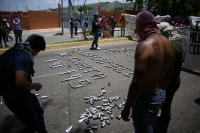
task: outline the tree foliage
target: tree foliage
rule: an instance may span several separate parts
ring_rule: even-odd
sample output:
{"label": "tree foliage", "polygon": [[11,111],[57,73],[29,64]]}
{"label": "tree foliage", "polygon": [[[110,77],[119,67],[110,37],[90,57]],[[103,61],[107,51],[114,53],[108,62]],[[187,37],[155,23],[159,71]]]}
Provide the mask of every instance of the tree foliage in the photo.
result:
{"label": "tree foliage", "polygon": [[143,0],[135,0],[133,8],[133,10],[139,10],[139,11],[143,9],[144,8],[143,4]]}
{"label": "tree foliage", "polygon": [[78,10],[80,12],[88,13],[86,12],[93,10],[94,10],[93,7],[85,5],[78,7],[77,11]]}
{"label": "tree foliage", "polygon": [[[151,11],[155,14],[163,15],[167,15],[168,14],[172,16],[179,16],[186,17],[190,15],[199,16],[200,14],[200,8],[199,10],[200,4],[200,0],[135,0],[134,5],[134,6],[133,10],[137,10],[140,11],[144,9],[145,4],[146,4],[147,10]],[[161,14],[159,14],[159,7],[161,10]]]}
{"label": "tree foliage", "polygon": [[86,0],[84,0],[84,2],[83,6],[79,6],[82,7],[78,10],[80,10],[80,19],[75,12],[76,12],[74,9],[73,5],[72,4],[71,0],[69,0],[69,3],[71,7],[76,19],[79,23],[82,30],[82,31],[84,39],[84,40],[88,40],[87,36],[86,38],[86,34],[87,33],[83,32],[84,30],[83,29],[81,17],[82,17],[82,11],[83,11],[85,6]]}

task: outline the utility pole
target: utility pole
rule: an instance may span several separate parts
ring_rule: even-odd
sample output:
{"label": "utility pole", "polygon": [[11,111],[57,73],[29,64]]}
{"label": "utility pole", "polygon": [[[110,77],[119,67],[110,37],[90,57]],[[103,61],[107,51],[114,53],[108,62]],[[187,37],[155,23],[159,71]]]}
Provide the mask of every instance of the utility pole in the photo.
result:
{"label": "utility pole", "polygon": [[123,1],[123,12],[124,10],[124,0]]}
{"label": "utility pole", "polygon": [[64,33],[63,26],[63,0],[61,0],[61,19],[62,31],[62,35]]}
{"label": "utility pole", "polygon": [[68,0],[68,10],[69,22],[69,32],[70,30],[70,25],[71,13],[71,9],[70,0]]}
{"label": "utility pole", "polygon": [[144,0],[143,3],[144,7],[144,11],[147,11],[147,0]]}
{"label": "utility pole", "polygon": [[21,0],[23,4],[23,8],[24,12],[26,11],[26,7],[27,3],[26,5],[26,0]]}
{"label": "utility pole", "polygon": [[162,0],[159,0],[159,15],[161,15],[161,10],[162,4]]}

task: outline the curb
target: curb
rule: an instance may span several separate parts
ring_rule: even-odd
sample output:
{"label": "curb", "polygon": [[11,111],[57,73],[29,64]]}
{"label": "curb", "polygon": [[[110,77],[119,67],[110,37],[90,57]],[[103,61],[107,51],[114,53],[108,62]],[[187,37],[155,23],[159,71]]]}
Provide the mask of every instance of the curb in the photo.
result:
{"label": "curb", "polygon": [[[51,49],[65,47],[80,46],[87,45],[91,44],[93,40],[90,40],[88,41],[72,42],[56,43],[52,44],[48,44],[46,45],[46,49]],[[98,40],[100,44],[101,43],[108,43],[113,42],[126,40],[135,41],[134,39],[130,40],[132,39],[125,37],[121,38],[117,38],[105,39],[100,39]],[[0,48],[0,53],[2,53],[9,49],[10,48],[2,48],[1,50]]]}
{"label": "curb", "polygon": [[[50,49],[62,47],[67,47],[78,46],[82,45],[80,46],[87,45],[91,45],[93,40],[88,40],[90,41],[86,41],[74,42],[70,42],[55,44],[50,44],[46,46],[46,49]],[[124,38],[120,38],[110,39],[99,39],[98,42],[101,43],[108,43],[113,42],[127,40],[134,41],[136,40],[131,40],[125,37]]]}

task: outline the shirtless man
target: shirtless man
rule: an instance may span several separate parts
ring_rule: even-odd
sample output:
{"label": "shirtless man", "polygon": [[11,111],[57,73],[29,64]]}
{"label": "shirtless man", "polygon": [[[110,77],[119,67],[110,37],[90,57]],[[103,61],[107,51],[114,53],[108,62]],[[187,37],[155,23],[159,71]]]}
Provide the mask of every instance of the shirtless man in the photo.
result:
{"label": "shirtless man", "polygon": [[132,114],[133,124],[135,129],[135,133],[153,133],[158,111],[161,107],[165,100],[165,88],[169,83],[173,73],[174,59],[174,53],[173,48],[169,40],[160,34],[160,31],[157,25],[159,22],[155,20],[153,14],[147,11],[143,11],[138,14],[136,18],[136,28],[135,32],[140,38],[139,43],[137,46],[135,53],[135,66],[133,78],[129,88],[127,99],[125,106],[121,114],[124,121],[129,121],[130,110],[132,107]]}

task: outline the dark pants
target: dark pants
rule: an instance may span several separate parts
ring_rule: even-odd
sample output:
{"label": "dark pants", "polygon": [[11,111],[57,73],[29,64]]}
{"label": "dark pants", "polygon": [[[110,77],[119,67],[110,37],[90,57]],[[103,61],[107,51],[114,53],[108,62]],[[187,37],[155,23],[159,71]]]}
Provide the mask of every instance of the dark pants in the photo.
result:
{"label": "dark pants", "polygon": [[114,37],[114,33],[115,27],[114,26],[112,27],[111,36]]}
{"label": "dark pants", "polygon": [[14,30],[15,40],[16,43],[18,43],[18,38],[20,43],[22,42],[22,30]]}
{"label": "dark pants", "polygon": [[8,35],[10,34],[10,30],[7,30],[6,33],[6,38],[7,42],[9,37],[11,40],[13,39],[12,36]]}
{"label": "dark pants", "polygon": [[169,123],[171,119],[171,104],[175,93],[178,89],[180,85],[181,84],[178,84],[174,85],[169,85],[166,89],[166,99],[162,107],[161,108],[161,116],[158,118],[157,123],[158,125],[158,129],[159,133],[167,133],[167,129],[169,125]]}
{"label": "dark pants", "polygon": [[75,27],[75,35],[77,35],[77,33],[78,27]]}
{"label": "dark pants", "polygon": [[73,38],[73,28],[70,27],[71,38],[72,36]]}
{"label": "dark pants", "polygon": [[8,99],[9,98],[4,98],[4,101],[6,105],[20,120],[25,126],[25,129],[20,133],[35,133],[36,131],[39,133],[47,133],[46,129],[45,128],[44,118],[43,116],[44,112],[40,105],[38,100],[36,96],[34,94],[30,93],[29,95],[18,98]]}
{"label": "dark pants", "polygon": [[1,37],[0,42],[1,46],[0,47],[2,47],[2,43],[1,45],[2,39],[3,39],[5,46],[7,45],[6,42],[6,34],[5,30],[0,30],[0,39]]}
{"label": "dark pants", "polygon": [[157,115],[159,110],[163,104],[165,100],[166,92],[166,90],[164,89],[159,89],[158,91],[152,94],[148,93],[141,93],[136,102],[133,106],[132,108],[132,112],[133,124],[135,129],[135,133],[154,133],[156,128],[156,123]]}
{"label": "dark pants", "polygon": [[99,35],[98,30],[97,31],[93,31],[94,40],[93,41],[91,46],[93,49],[95,43],[97,49],[98,45],[98,39]]}

